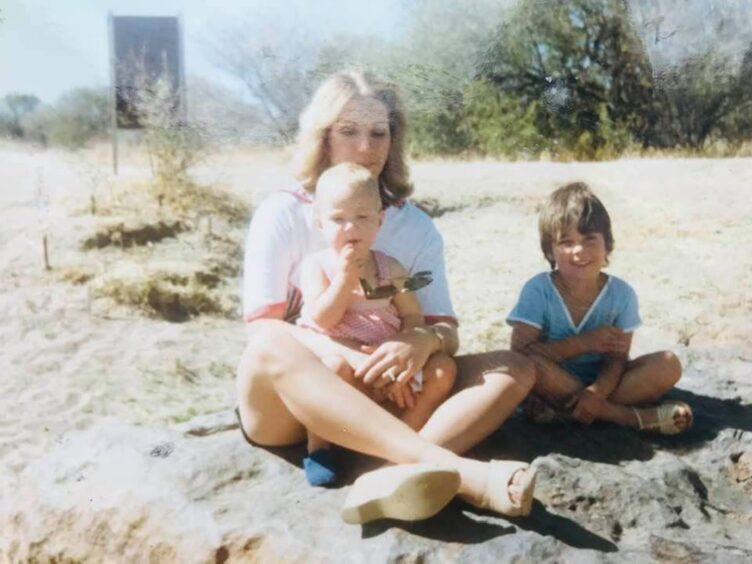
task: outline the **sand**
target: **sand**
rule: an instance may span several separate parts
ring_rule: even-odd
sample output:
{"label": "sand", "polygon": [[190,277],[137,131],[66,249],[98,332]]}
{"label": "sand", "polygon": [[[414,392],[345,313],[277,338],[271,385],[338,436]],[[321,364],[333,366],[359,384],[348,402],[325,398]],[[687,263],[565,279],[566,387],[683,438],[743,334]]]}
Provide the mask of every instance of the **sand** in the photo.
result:
{"label": "sand", "polygon": [[[7,479],[72,432],[109,417],[137,424],[164,426],[234,405],[234,368],[244,342],[244,328],[237,315],[200,316],[182,324],[144,315],[139,309],[113,306],[93,295],[95,281],[127,269],[148,269],[159,263],[190,270],[203,246],[210,246],[205,218],[196,218],[192,234],[143,247],[81,251],[81,242],[114,212],[106,208],[122,193],[138,198],[149,176],[148,161],[134,150],[126,151],[117,178],[111,175],[106,147],[74,154],[6,145],[0,147],[0,352],[0,476]],[[685,366],[682,388],[724,398],[741,396],[745,404],[752,400],[752,220],[752,159],[653,159],[590,163],[419,162],[412,167],[417,199],[435,198],[449,211],[435,220],[444,237],[451,292],[461,324],[462,350],[466,352],[508,347],[509,330],[503,322],[525,280],[548,267],[538,249],[536,209],[547,193],[566,181],[586,180],[611,212],[616,245],[608,272],[628,280],[638,292],[644,325],[634,338],[635,355],[668,348],[678,354]],[[194,171],[196,180],[239,197],[250,210],[270,191],[289,182],[285,153],[234,150],[213,157]],[[217,221],[211,229],[239,248],[245,230]],[[237,303],[238,278],[229,276],[222,287],[229,303]],[[82,285],[65,280],[79,268],[96,276]],[[50,271],[43,266],[42,235],[48,235]],[[155,202],[143,196],[143,207],[158,215]],[[96,215],[89,213],[93,194],[99,208]]]}

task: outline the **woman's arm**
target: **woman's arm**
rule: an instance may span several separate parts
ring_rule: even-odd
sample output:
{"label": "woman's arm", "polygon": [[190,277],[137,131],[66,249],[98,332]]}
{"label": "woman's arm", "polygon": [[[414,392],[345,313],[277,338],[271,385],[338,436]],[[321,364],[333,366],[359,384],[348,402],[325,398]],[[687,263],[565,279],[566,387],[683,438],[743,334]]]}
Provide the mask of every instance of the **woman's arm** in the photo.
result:
{"label": "woman's arm", "polygon": [[[420,305],[414,292],[399,292],[393,297],[392,302],[397,310],[402,323],[401,330],[408,331],[420,327],[425,327],[425,319]],[[404,267],[395,259],[389,257],[389,268],[394,278],[408,277],[408,273]]]}
{"label": "woman's arm", "polygon": [[298,203],[290,194],[276,193],[269,196],[258,206],[253,214],[245,240],[243,268],[243,319],[247,322],[265,318],[283,319],[287,310],[288,292],[293,264],[290,250],[294,242],[295,222]]}

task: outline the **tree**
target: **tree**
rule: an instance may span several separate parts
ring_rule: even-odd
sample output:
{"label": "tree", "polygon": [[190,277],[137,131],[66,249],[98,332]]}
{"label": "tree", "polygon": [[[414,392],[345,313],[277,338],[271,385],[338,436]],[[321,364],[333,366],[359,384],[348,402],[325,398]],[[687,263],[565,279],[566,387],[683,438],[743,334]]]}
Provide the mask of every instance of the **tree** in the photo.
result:
{"label": "tree", "polygon": [[108,96],[105,88],[77,88],[62,95],[55,105],[41,105],[33,112],[25,114],[21,124],[26,139],[45,145],[50,144],[72,149],[77,149],[87,144],[91,139],[105,134],[109,125]]}
{"label": "tree", "polygon": [[691,58],[659,75],[656,80],[656,98],[660,111],[659,118],[654,136],[654,144],[661,146],[680,146],[701,150],[712,133],[721,132],[721,126],[730,115],[735,112],[745,97],[743,90],[739,88],[738,77],[712,52],[702,57]]}
{"label": "tree", "polygon": [[677,10],[675,2],[668,0],[630,0],[631,17],[649,55],[653,69],[655,93],[654,105],[650,110],[656,117],[650,136],[650,144],[661,147],[687,147],[700,151],[711,138],[723,139],[737,145],[745,136],[745,117],[749,114],[752,89],[744,85],[744,62],[742,58],[752,42],[752,13],[746,0],[726,0],[722,3],[693,0],[683,1],[681,10]]}
{"label": "tree", "polygon": [[254,18],[238,16],[231,24],[216,31],[206,42],[217,67],[242,84],[253,103],[258,107],[263,118],[258,127],[269,131],[269,141],[273,143],[289,143],[296,132],[298,116],[311,95],[316,81],[314,72],[322,40],[311,32],[306,23],[288,13],[282,13],[285,7],[269,8],[269,12],[255,14]]}
{"label": "tree", "polygon": [[9,112],[9,117],[7,125],[9,132],[12,137],[20,138],[24,137],[24,131],[22,125],[22,121],[26,115],[34,111],[41,101],[35,96],[28,94],[12,93],[5,96],[4,100]]}
{"label": "tree", "polygon": [[535,0],[522,0],[507,20],[502,23],[481,64],[479,77],[511,96],[520,99],[524,107],[535,105],[535,123],[541,134],[558,142],[579,156],[592,157],[612,146],[617,152],[628,139],[620,130],[625,130],[639,141],[646,143],[653,116],[645,112],[652,100],[652,74],[650,64],[642,45],[632,28],[625,0],[576,0],[552,3]]}

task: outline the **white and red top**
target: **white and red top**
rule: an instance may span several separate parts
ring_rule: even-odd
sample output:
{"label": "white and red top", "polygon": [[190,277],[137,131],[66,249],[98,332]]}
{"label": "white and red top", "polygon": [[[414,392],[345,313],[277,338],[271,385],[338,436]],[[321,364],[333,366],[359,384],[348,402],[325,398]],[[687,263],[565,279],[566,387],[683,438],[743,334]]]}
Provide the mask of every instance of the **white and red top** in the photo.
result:
{"label": "white and red top", "polygon": [[[267,197],[255,211],[246,237],[244,263],[243,294],[243,315],[246,322],[267,317],[282,317],[294,320],[301,308],[300,280],[302,258],[326,248],[326,243],[314,224],[312,198],[308,193],[301,189],[296,191],[276,192]],[[449,294],[443,254],[443,240],[429,216],[409,202],[398,206],[391,206],[385,210],[384,221],[373,248],[393,257],[411,273],[427,270],[432,272],[434,282],[416,292],[427,322],[449,321],[457,323]]]}

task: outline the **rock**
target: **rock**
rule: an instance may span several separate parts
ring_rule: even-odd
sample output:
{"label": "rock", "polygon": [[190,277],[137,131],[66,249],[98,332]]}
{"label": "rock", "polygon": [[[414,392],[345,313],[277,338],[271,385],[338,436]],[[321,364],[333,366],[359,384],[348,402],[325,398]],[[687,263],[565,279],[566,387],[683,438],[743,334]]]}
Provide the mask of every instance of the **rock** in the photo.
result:
{"label": "rock", "polygon": [[[343,524],[338,514],[348,488],[327,490],[308,487],[300,467],[302,448],[268,450],[249,446],[240,435],[232,411],[198,418],[173,429],[149,429],[110,421],[66,437],[52,451],[31,464],[4,490],[0,504],[0,558],[4,561],[103,561],[214,562],[237,561],[415,562],[592,561],[749,561],[752,557],[752,500],[744,488],[750,481],[751,434],[731,429],[719,430],[712,440],[692,446],[692,438],[672,442],[606,426],[586,430],[576,426],[542,427],[514,418],[475,452],[480,457],[537,459],[541,469],[533,514],[526,519],[505,519],[455,501],[433,519],[417,523],[377,522],[360,527]],[[373,465],[374,460],[343,453],[343,462],[356,472]]]}

